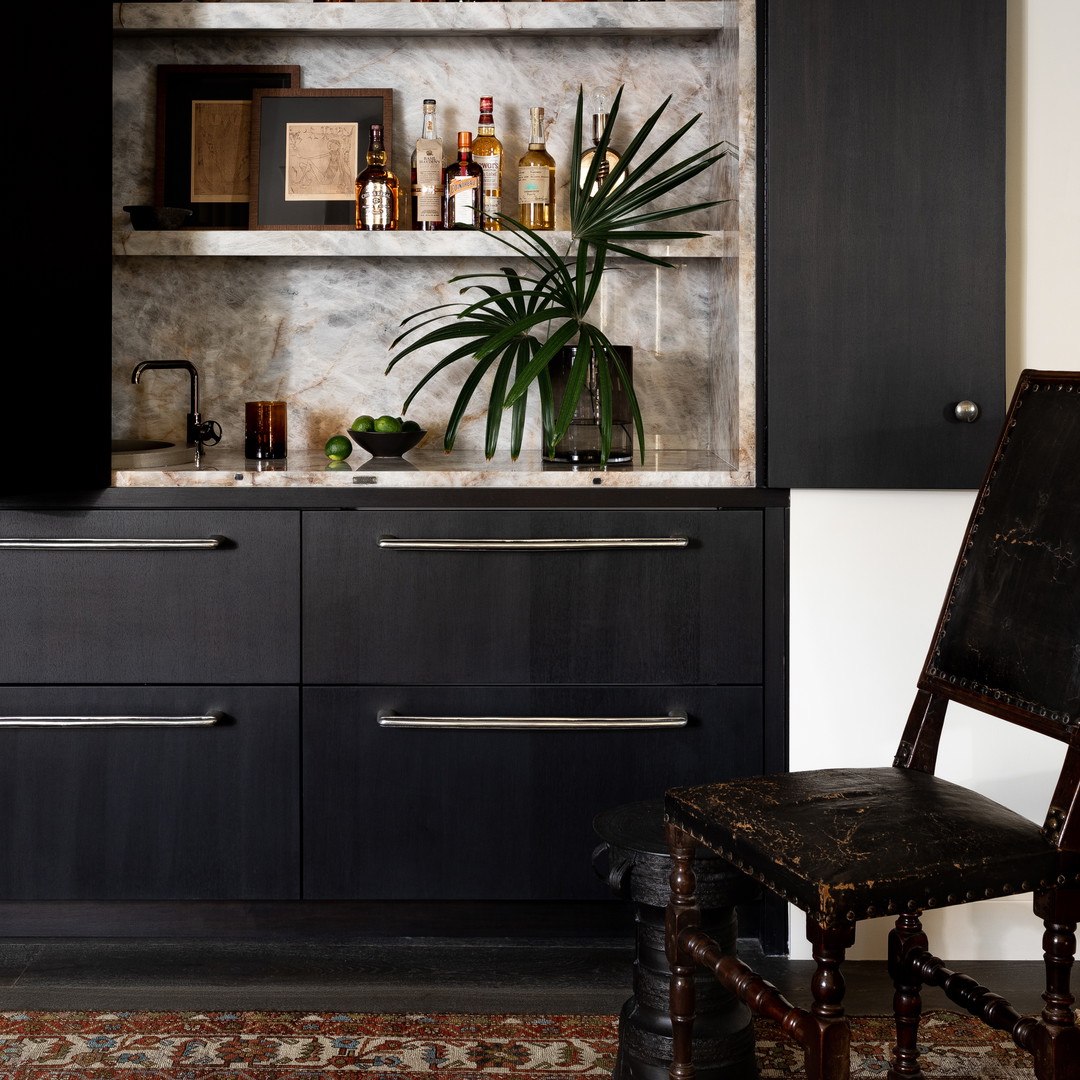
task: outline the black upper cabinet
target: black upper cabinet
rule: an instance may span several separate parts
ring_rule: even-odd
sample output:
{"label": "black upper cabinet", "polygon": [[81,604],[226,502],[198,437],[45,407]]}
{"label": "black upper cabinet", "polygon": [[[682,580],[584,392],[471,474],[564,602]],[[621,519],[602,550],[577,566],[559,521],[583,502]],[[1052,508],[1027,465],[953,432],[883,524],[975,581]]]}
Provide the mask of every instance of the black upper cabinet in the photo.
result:
{"label": "black upper cabinet", "polygon": [[[903,3],[868,3],[864,0],[770,0],[763,5],[765,50],[764,348],[767,377],[767,480],[771,487],[977,488],[1004,410],[1005,124],[1005,0],[907,0]],[[975,423],[958,422],[953,410],[962,399],[976,402],[982,412]]]}

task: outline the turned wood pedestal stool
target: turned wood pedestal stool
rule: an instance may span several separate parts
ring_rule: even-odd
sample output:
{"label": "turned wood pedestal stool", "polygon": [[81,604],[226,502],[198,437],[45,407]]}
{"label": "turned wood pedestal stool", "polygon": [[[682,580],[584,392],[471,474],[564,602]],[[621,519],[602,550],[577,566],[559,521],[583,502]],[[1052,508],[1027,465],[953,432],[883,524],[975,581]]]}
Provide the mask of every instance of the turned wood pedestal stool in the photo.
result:
{"label": "turned wood pedestal stool", "polygon": [[[669,879],[671,864],[664,833],[663,797],[615,807],[596,816],[593,827],[604,842],[593,851],[593,866],[616,894],[632,902],[636,927],[633,995],[623,1005],[619,1025],[619,1048],[612,1080],[667,1080],[672,1054],[672,1031],[669,1013],[670,970],[665,953],[665,913],[670,893]],[[697,1080],[757,1080],[752,1019],[749,1009],[704,971],[698,989],[693,1045]],[[757,886],[721,859],[701,851],[697,863],[697,899],[710,934],[728,954],[735,956],[737,935],[736,904],[757,898]],[[606,853],[608,868],[606,874],[599,865]]]}

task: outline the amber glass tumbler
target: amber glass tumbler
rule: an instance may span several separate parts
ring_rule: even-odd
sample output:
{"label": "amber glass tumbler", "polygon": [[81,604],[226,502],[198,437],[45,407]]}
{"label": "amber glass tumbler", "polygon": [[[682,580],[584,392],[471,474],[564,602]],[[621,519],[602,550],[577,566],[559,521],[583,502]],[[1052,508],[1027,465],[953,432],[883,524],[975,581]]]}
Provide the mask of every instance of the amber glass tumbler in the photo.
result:
{"label": "amber glass tumbler", "polygon": [[254,460],[283,459],[287,457],[287,409],[285,401],[254,401],[245,403],[245,458]]}

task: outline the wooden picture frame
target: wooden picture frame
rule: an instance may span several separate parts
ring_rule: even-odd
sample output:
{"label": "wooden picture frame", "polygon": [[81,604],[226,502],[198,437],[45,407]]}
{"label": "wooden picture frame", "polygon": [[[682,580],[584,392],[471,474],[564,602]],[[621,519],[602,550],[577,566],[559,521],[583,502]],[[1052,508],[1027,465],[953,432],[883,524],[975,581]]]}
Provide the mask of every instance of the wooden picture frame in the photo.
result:
{"label": "wooden picture frame", "polygon": [[388,162],[392,151],[392,89],[256,89],[252,101],[251,146],[252,175],[249,228],[255,230],[334,230],[355,229],[355,175],[363,166],[371,123],[381,123]]}
{"label": "wooden picture frame", "polygon": [[250,115],[253,92],[257,89],[299,89],[302,69],[296,65],[159,65],[157,71],[155,175],[154,205],[184,207],[193,211],[184,228],[248,229],[250,189]]}

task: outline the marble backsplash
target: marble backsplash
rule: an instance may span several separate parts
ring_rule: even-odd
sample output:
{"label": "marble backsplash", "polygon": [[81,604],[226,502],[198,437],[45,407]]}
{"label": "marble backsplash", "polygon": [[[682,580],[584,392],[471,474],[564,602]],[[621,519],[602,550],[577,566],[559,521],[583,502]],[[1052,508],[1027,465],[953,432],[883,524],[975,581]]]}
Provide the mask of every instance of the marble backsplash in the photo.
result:
{"label": "marble backsplash", "polygon": [[[739,310],[753,312],[753,30],[744,27],[741,55],[732,30],[663,36],[492,35],[479,41],[447,36],[138,36],[116,40],[114,77],[114,225],[119,233],[129,227],[123,205],[152,201],[154,170],[154,77],[157,64],[300,64],[302,87],[394,87],[393,168],[405,177],[423,97],[438,99],[440,133],[451,150],[457,129],[475,130],[479,94],[494,94],[496,126],[511,164],[524,150],[529,105],[544,104],[550,121],[549,146],[558,163],[567,161],[577,86],[625,84],[624,115],[630,131],[670,92],[673,99],[661,127],[667,132],[698,111],[704,115],[678,152],[726,139],[741,146],[740,161],[714,168],[707,187],[679,192],[679,201],[742,194],[743,217],[736,202],[684,220],[688,228],[739,229],[744,237],[740,260],[673,257],[674,268],[661,270],[633,261],[620,262],[605,284],[598,315],[606,331],[635,348],[634,373],[649,448],[710,449],[754,467],[754,340],[752,315],[740,324]],[[113,433],[116,438],[149,437],[182,441],[189,397],[186,373],[152,370],[133,386],[130,371],[141,359],[189,360],[199,369],[202,415],[221,423],[223,451],[242,447],[244,401],[259,398],[285,399],[289,406],[290,448],[316,450],[361,412],[394,414],[439,353],[416,354],[384,373],[404,315],[459,298],[454,275],[479,273],[506,261],[493,239],[493,258],[343,257],[119,256],[114,259]],[[466,370],[458,365],[422,389],[407,413],[429,430],[427,446],[441,446],[443,427]],[[482,388],[469,411],[454,454],[463,462],[482,460],[486,395]],[[536,403],[531,407],[525,447],[540,447]],[[565,173],[559,211],[565,215]],[[508,455],[508,434],[497,454]]]}

